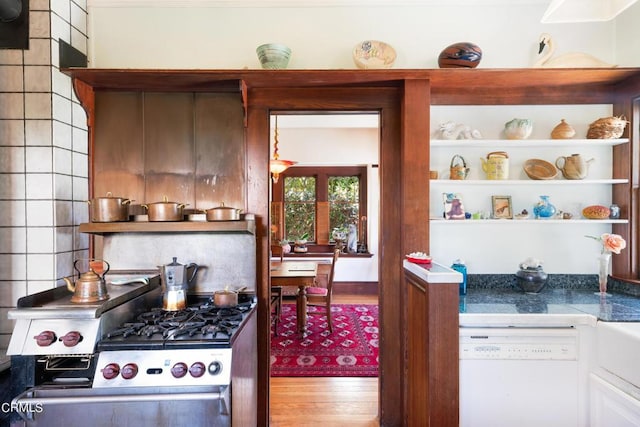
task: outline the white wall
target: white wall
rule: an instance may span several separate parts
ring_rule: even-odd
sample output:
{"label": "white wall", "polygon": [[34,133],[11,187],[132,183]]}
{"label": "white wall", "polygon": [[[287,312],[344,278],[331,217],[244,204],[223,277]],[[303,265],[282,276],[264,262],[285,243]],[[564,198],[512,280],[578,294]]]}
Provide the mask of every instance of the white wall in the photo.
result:
{"label": "white wall", "polygon": [[[134,6],[149,3],[132,0],[127,2],[95,0],[89,4],[90,66],[102,68],[260,68],[254,49],[262,43],[279,42],[288,45],[293,51],[289,68],[326,69],[354,68],[351,53],[357,42],[368,39],[382,40],[392,45],[399,54],[394,68],[437,68],[437,55],[449,44],[460,41],[471,41],[479,45],[484,53],[480,68],[518,68],[531,66],[537,53],[539,35],[543,32],[550,32],[558,43],[558,53],[574,51],[587,52],[609,62],[639,65],[640,55],[626,55],[626,46],[633,37],[628,36],[616,54],[616,22],[569,24],[539,24],[547,3],[541,0],[519,1],[434,2],[426,6],[248,8],[244,7],[202,7],[216,2],[195,2],[195,7],[163,7],[161,0],[156,7]],[[619,33],[636,32],[634,22],[630,17],[639,13],[640,5],[634,5],[619,18],[628,30]]]}

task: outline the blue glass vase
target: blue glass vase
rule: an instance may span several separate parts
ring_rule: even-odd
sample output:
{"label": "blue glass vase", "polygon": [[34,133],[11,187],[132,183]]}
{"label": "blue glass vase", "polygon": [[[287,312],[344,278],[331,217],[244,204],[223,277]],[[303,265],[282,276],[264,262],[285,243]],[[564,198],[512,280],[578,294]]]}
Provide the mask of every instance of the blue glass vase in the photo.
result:
{"label": "blue glass vase", "polygon": [[534,215],[536,219],[541,218],[550,218],[554,216],[556,212],[555,206],[549,202],[549,196],[544,196],[540,196],[540,201],[535,205],[533,209]]}

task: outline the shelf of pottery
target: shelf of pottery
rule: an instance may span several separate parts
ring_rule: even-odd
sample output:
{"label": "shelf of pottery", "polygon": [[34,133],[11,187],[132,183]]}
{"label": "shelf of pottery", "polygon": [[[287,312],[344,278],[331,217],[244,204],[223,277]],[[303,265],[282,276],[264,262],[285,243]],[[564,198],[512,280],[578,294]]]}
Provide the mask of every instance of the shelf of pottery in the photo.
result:
{"label": "shelf of pottery", "polygon": [[[614,146],[629,143],[628,139],[612,137],[594,139],[594,124],[599,119],[612,117],[611,105],[525,105],[521,106],[431,106],[431,181],[430,217],[432,225],[493,224],[531,223],[536,224],[607,224],[627,222],[612,205],[612,186],[629,182],[624,178],[613,178],[612,155]],[[625,123],[614,123],[624,127]]]}

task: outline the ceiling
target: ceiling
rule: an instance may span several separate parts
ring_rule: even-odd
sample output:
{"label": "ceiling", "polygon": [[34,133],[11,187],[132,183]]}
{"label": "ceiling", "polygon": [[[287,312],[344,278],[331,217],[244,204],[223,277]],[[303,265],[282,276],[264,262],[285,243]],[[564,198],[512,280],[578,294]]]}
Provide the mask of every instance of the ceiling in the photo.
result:
{"label": "ceiling", "polygon": [[547,4],[551,0],[87,0],[88,6],[101,7],[133,7],[148,6],[171,7],[175,6],[184,7],[190,6],[207,7],[360,7],[389,6],[400,7],[404,6],[455,5],[484,5]]}

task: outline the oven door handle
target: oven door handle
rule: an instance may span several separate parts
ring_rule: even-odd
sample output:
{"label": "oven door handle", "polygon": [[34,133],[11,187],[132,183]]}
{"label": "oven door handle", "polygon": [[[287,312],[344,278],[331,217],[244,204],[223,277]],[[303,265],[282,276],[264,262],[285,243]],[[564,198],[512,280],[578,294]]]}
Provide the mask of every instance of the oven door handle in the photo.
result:
{"label": "oven door handle", "polygon": [[33,420],[35,414],[43,411],[46,405],[82,404],[91,403],[109,403],[156,402],[160,399],[181,400],[197,400],[218,401],[220,405],[220,413],[223,415],[229,415],[228,395],[229,391],[229,387],[222,387],[220,392],[163,393],[136,394],[69,396],[43,397],[33,397],[35,393],[39,390],[38,386],[25,391],[14,398],[11,403],[11,407],[26,421]]}

